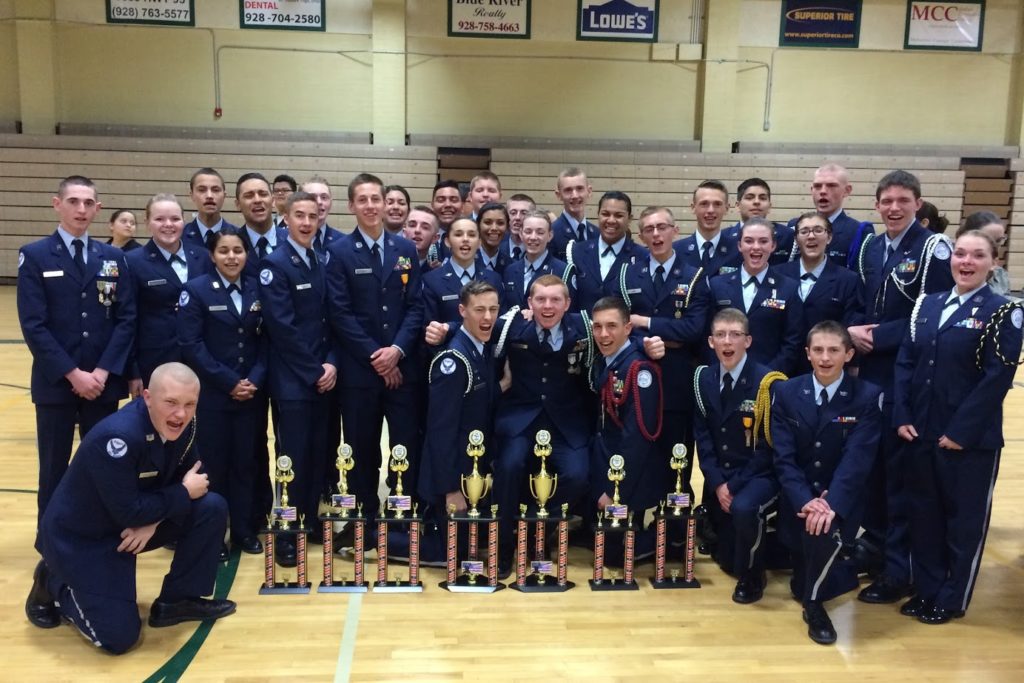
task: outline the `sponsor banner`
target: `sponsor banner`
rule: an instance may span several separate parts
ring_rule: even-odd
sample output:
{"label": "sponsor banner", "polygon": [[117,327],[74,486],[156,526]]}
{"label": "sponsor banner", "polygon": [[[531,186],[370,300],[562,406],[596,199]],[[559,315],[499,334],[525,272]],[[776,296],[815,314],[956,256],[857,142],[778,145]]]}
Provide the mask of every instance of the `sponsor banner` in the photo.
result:
{"label": "sponsor banner", "polygon": [[904,49],[929,49],[979,51],[982,49],[985,0],[953,2],[933,2],[910,0],[908,3]]}
{"label": "sponsor banner", "polygon": [[579,0],[577,22],[577,40],[656,42],[658,34],[659,0],[601,0],[595,1]]}
{"label": "sponsor banner", "polygon": [[448,0],[448,37],[510,38],[515,39],[530,39],[531,0]]}
{"label": "sponsor banner", "polygon": [[862,0],[782,0],[779,45],[787,47],[813,47],[854,48],[858,47],[862,8]]}

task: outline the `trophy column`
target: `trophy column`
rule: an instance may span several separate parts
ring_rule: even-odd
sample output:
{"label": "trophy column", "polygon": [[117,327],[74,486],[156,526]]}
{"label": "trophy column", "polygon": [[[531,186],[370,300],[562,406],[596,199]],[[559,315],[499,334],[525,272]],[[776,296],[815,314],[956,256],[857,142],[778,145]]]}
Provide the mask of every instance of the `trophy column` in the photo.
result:
{"label": "trophy column", "polygon": [[[267,527],[261,530],[264,540],[264,580],[259,591],[260,595],[283,594],[309,594],[310,588],[306,574],[307,563],[306,542],[309,529],[305,528],[304,517],[297,515],[297,508],[289,505],[288,484],[295,479],[290,457],[282,454],[277,460],[273,477],[275,484],[275,500],[271,512],[267,517]],[[278,534],[294,535],[296,550],[296,581],[292,582],[287,578],[278,582],[274,553]],[[296,528],[290,525],[295,521],[299,522]]]}
{"label": "trophy column", "polygon": [[[686,450],[684,444],[677,444],[673,447],[670,465],[677,473],[675,490],[667,495],[666,500],[659,504],[659,509],[655,514],[656,534],[655,575],[649,579],[652,587],[657,589],[700,588],[700,583],[694,577],[694,557],[695,551],[696,517],[688,494],[682,490],[681,474],[687,463]],[[681,578],[679,569],[670,569],[666,579],[666,559],[668,535],[670,527],[682,527],[685,531],[685,558],[683,566],[683,578]],[[671,512],[667,512],[666,507],[671,508]]]}
{"label": "trophy column", "polygon": [[[595,591],[638,590],[639,586],[634,578],[635,531],[632,513],[625,504],[620,503],[619,485],[626,475],[624,458],[618,454],[613,454],[609,461],[608,479],[614,483],[614,491],[612,500],[598,516],[594,529],[595,539],[594,543],[595,549],[593,578],[589,582],[590,588]],[[605,545],[608,534],[621,536],[624,545],[623,568],[623,578],[619,579],[614,574],[608,579],[604,578]],[[610,523],[604,524],[607,519]]]}
{"label": "trophy column", "polygon": [[[324,539],[323,546],[323,580],[318,587],[317,593],[365,593],[368,589],[364,576],[365,518],[362,513],[362,504],[356,502],[355,495],[348,493],[346,473],[354,467],[351,447],[343,442],[338,448],[338,456],[335,463],[339,473],[338,493],[331,495],[330,512],[320,516],[323,526]],[[334,577],[333,528],[335,522],[347,522],[353,525],[354,534],[353,551],[353,580],[347,580],[344,576],[339,580]]]}
{"label": "trophy column", "polygon": [[[389,467],[396,475],[395,494],[387,496],[385,508],[381,510],[378,519],[378,556],[377,579],[373,587],[373,592],[423,592],[423,586],[419,579],[419,531],[422,520],[417,513],[418,504],[412,503],[410,496],[404,495],[402,480],[402,475],[409,467],[406,447],[399,444],[392,449]],[[409,557],[408,562],[409,569],[408,580],[395,579],[388,581],[388,566],[387,538],[391,530],[407,528]]]}

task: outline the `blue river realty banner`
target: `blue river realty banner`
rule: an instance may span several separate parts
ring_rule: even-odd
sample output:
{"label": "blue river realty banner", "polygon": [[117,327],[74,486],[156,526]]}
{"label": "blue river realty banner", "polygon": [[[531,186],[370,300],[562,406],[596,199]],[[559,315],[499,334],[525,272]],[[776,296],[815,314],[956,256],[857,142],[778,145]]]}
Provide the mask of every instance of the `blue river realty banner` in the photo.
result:
{"label": "blue river realty banner", "polygon": [[658,33],[658,16],[659,0],[611,0],[597,1],[579,0],[577,23],[577,40],[656,42]]}
{"label": "blue river realty banner", "polygon": [[789,47],[813,47],[856,48],[859,44],[859,33],[862,10],[862,0],[783,0],[782,6],[779,45]]}

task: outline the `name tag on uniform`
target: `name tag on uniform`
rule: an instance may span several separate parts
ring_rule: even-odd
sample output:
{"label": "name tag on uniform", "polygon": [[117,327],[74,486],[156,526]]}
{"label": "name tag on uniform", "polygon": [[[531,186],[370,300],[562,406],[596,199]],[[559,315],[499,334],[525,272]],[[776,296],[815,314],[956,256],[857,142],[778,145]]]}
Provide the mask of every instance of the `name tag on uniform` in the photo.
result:
{"label": "name tag on uniform", "polygon": [[312,285],[311,283],[305,283],[301,284],[297,284],[295,288],[297,290],[304,290],[311,289]]}
{"label": "name tag on uniform", "polygon": [[452,294],[448,295],[443,295],[441,298],[442,301],[450,301],[459,299],[459,295],[457,294]]}
{"label": "name tag on uniform", "polygon": [[65,274],[63,270],[56,270],[54,271],[43,271],[43,278],[61,277]]}
{"label": "name tag on uniform", "polygon": [[146,283],[148,287],[163,285],[167,283],[167,279],[159,279],[155,280],[150,280]]}
{"label": "name tag on uniform", "polygon": [[359,268],[354,270],[354,275],[365,275],[374,273],[372,268]]}
{"label": "name tag on uniform", "polygon": [[515,343],[511,344],[512,348],[520,349],[524,350],[528,349],[528,345],[524,343]]}
{"label": "name tag on uniform", "polygon": [[208,309],[211,312],[223,311],[227,311],[228,310],[226,305],[218,305],[214,306],[209,306]]}
{"label": "name tag on uniform", "polygon": [[153,478],[155,477],[160,473],[157,471],[149,471],[145,472],[141,472],[138,478],[140,479]]}
{"label": "name tag on uniform", "polygon": [[642,292],[642,288],[635,288],[633,289],[627,289],[626,292],[628,294],[638,294]]}

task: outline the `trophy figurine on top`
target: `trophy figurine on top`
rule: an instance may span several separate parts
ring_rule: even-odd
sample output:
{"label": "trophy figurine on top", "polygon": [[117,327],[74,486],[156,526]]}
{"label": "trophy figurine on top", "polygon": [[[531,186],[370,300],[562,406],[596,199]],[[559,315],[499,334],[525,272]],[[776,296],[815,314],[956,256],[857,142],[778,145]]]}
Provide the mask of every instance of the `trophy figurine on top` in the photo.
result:
{"label": "trophy figurine on top", "polygon": [[[274,487],[274,502],[271,512],[267,517],[268,525],[264,530],[264,581],[260,590],[261,595],[270,594],[309,593],[309,586],[306,575],[307,555],[307,535],[309,530],[305,528],[303,516],[297,515],[297,508],[289,504],[288,485],[295,477],[290,456],[283,454],[277,458],[273,475]],[[294,583],[287,580],[277,582],[274,549],[277,536],[283,534],[294,535],[296,548],[296,563],[297,577]],[[298,521],[298,526],[293,528],[292,523]]]}

